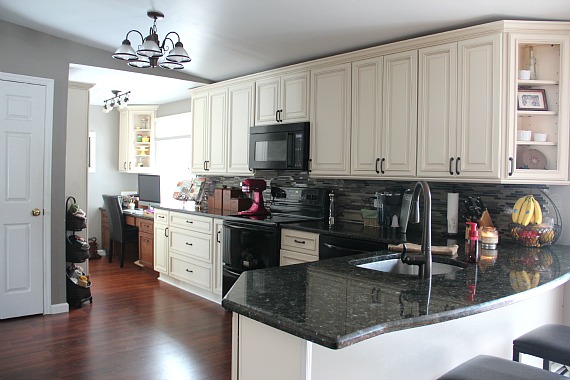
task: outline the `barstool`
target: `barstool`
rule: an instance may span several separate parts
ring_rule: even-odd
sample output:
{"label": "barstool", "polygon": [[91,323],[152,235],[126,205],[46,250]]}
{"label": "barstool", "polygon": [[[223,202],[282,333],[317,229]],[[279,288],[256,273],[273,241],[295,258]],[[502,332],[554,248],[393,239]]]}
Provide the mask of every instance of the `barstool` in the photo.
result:
{"label": "barstool", "polygon": [[479,355],[461,364],[438,378],[438,380],[476,380],[489,379],[512,380],[555,380],[568,379],[561,375],[524,364],[496,357],[485,355]]}
{"label": "barstool", "polygon": [[548,324],[537,328],[521,336],[513,341],[513,361],[519,361],[521,353],[538,357],[543,359],[543,369],[550,371],[550,363],[553,362],[564,365],[563,369],[560,374],[567,372],[566,366],[570,366],[570,326],[554,324]]}

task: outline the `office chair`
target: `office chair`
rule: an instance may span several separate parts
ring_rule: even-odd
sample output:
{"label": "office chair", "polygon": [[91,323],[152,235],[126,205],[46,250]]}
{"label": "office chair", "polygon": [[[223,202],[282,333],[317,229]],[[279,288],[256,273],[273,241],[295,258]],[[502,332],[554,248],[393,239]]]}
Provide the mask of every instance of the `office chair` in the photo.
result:
{"label": "office chair", "polygon": [[108,214],[109,234],[109,250],[108,257],[109,262],[111,264],[114,247],[114,242],[118,242],[121,243],[120,261],[120,267],[122,268],[124,264],[124,248],[125,244],[133,241],[138,243],[138,228],[133,226],[126,225],[125,222],[118,196],[114,195],[102,195],[105,208]]}

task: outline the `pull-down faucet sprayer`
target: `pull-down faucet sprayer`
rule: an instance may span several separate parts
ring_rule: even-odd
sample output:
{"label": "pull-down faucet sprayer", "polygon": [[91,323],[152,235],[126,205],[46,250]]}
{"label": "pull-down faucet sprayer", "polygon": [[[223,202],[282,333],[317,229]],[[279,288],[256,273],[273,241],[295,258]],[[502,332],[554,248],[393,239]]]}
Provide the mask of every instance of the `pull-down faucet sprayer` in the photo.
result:
{"label": "pull-down faucet sprayer", "polygon": [[423,192],[424,210],[421,249],[421,253],[406,253],[405,245],[401,257],[402,262],[412,265],[420,265],[419,275],[420,279],[426,279],[431,278],[432,268],[431,235],[431,192],[429,186],[426,181],[421,180],[416,183],[411,200],[410,208],[414,207],[413,210],[409,210],[412,214],[412,220],[409,221],[416,224],[420,222],[419,203],[419,195],[421,190]]}

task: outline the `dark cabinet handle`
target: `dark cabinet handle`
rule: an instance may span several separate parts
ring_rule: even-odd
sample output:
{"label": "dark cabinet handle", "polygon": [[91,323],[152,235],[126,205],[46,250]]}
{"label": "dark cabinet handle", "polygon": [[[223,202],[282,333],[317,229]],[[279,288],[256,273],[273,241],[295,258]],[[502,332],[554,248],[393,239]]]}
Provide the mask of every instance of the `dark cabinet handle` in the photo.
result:
{"label": "dark cabinet handle", "polygon": [[301,241],[301,240],[294,239],[294,242],[300,244],[305,244],[305,241]]}
{"label": "dark cabinet handle", "polygon": [[281,111],[277,110],[275,114],[276,123],[277,122],[281,121],[279,119],[279,112]]}
{"label": "dark cabinet handle", "polygon": [[204,161],[203,164],[203,170],[206,171],[207,170],[206,166],[206,162],[208,161]]}
{"label": "dark cabinet handle", "polygon": [[186,223],[193,224],[193,221],[187,220],[186,219]]}
{"label": "dark cabinet handle", "polygon": [[456,162],[456,170],[455,170],[457,175],[461,175],[459,174],[461,173],[459,169],[460,165],[460,162],[461,158],[459,157],[457,157]]}
{"label": "dark cabinet handle", "polygon": [[375,171],[378,175],[380,172],[378,168],[378,163],[380,162],[380,158],[376,158],[375,165]]}
{"label": "dark cabinet handle", "polygon": [[221,243],[220,237],[221,231],[217,231],[216,238],[217,243]]}
{"label": "dark cabinet handle", "polygon": [[191,273],[193,273],[193,270],[187,269],[186,268],[186,272]]}
{"label": "dark cabinet handle", "polygon": [[164,231],[164,236],[167,237],[168,237],[168,231],[169,227],[166,227]]}
{"label": "dark cabinet handle", "polygon": [[385,158],[382,158],[381,161],[380,170],[381,174],[385,174],[384,167]]}
{"label": "dark cabinet handle", "polygon": [[193,246],[193,244],[188,242],[184,243],[189,246]]}
{"label": "dark cabinet handle", "polygon": [[308,163],[309,163],[308,168],[309,166],[308,172],[311,172],[312,170],[312,159],[309,158]]}
{"label": "dark cabinet handle", "polygon": [[514,165],[514,161],[513,157],[509,157],[510,169],[508,173],[508,176],[512,176],[513,175]]}
{"label": "dark cabinet handle", "polygon": [[128,169],[129,170],[133,169],[132,168],[132,162],[129,162]]}
{"label": "dark cabinet handle", "polygon": [[127,170],[127,163],[125,160],[124,165],[124,170]]}
{"label": "dark cabinet handle", "polygon": [[454,173],[452,167],[454,159],[455,158],[451,157],[449,163],[449,171],[450,175],[453,175]]}

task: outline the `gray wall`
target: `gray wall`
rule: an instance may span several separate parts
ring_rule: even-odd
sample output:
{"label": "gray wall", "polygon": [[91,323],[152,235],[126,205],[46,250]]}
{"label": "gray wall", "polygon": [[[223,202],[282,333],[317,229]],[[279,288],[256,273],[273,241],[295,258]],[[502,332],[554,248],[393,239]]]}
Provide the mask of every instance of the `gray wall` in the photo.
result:
{"label": "gray wall", "polygon": [[[54,79],[53,139],[52,156],[52,198],[50,207],[52,235],[51,252],[52,256],[51,273],[52,304],[66,303],[65,274],[65,231],[64,227],[65,211],[65,176],[67,93],[69,64],[74,63],[126,71],[141,72],[119,61],[112,58],[110,52],[90,47],[6,22],[0,20],[0,70],[9,73]],[[150,75],[156,75],[188,80],[197,79],[179,72],[158,69],[154,71],[145,71]]]}
{"label": "gray wall", "polygon": [[101,107],[91,105],[89,112],[89,130],[96,132],[96,172],[88,174],[88,208],[87,213],[88,217],[89,237],[96,237],[100,250],[102,245],[101,234],[101,221],[99,207],[103,207],[102,194],[119,194],[123,190],[137,190],[137,174],[123,173],[118,172],[119,120],[119,112],[115,110],[108,113],[102,112]]}
{"label": "gray wall", "polygon": [[190,112],[191,112],[191,102],[190,97],[188,99],[184,99],[179,101],[163,104],[159,108],[156,113],[156,117],[161,117]]}

